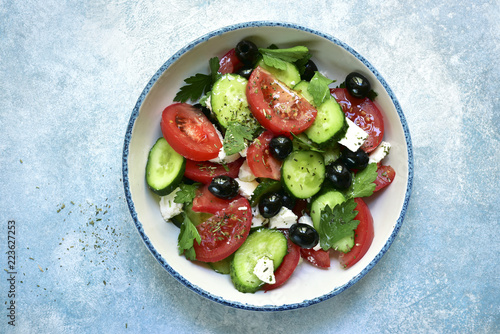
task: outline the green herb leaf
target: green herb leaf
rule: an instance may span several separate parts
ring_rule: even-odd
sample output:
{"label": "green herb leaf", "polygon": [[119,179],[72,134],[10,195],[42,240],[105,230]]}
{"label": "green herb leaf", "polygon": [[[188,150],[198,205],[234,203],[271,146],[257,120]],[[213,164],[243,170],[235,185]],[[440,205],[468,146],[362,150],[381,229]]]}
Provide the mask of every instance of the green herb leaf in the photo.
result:
{"label": "green herb leaf", "polygon": [[328,204],[321,212],[318,233],[320,237],[320,244],[323,250],[333,249],[337,249],[338,243],[342,239],[351,237],[354,238],[354,230],[358,227],[359,221],[354,219],[359,212],[355,210],[357,203],[352,199],[337,205],[332,209]]}
{"label": "green herb leaf", "polygon": [[193,101],[197,101],[203,94],[209,92],[213,84],[221,75],[218,71],[219,69],[219,59],[216,57],[214,57],[209,60],[209,64],[211,72],[210,75],[198,73],[184,80],[187,85],[182,86],[179,91],[174,98],[174,101],[179,102],[185,102],[189,100]]}
{"label": "green herb leaf", "polygon": [[201,238],[196,228],[189,218],[184,213],[184,219],[180,229],[180,232],[178,238],[178,247],[179,255],[184,254],[187,259],[194,260],[196,259],[196,254],[193,246],[195,239],[200,245],[201,241]]}
{"label": "green herb leaf", "polygon": [[321,153],[324,153],[325,151],[313,145],[312,141],[309,141],[306,136],[304,139],[303,135],[296,136],[292,131],[291,133],[294,138],[293,140],[295,141],[294,149],[297,148],[297,150],[309,150]]}
{"label": "green herb leaf", "polygon": [[377,177],[377,163],[371,163],[363,170],[355,174],[351,187],[347,190],[346,194],[347,198],[366,197],[372,195],[376,186],[374,182]]}
{"label": "green herb leaf", "polygon": [[303,75],[305,71],[305,66],[309,60],[312,56],[312,54],[308,53],[303,57],[304,58],[299,59],[294,63],[298,70],[301,76],[302,75]]}
{"label": "green herb leaf", "polygon": [[241,151],[245,148],[245,139],[249,141],[253,139],[253,132],[252,128],[243,124],[235,122],[231,122],[226,129],[226,131],[223,143],[223,147],[226,155],[231,155]]}
{"label": "green herb leaf", "polygon": [[314,103],[317,106],[321,105],[328,96],[330,96],[329,84],[333,83],[334,81],[329,79],[321,74],[320,72],[316,71],[315,74],[311,80],[308,87],[308,91],[311,95],[313,97]]}
{"label": "green herb leaf", "polygon": [[293,63],[303,58],[308,56],[309,53],[307,47],[303,46],[295,46],[295,47],[284,49],[271,49],[259,48],[259,52],[262,54],[264,63],[268,66],[274,67],[281,70],[286,70],[287,66],[287,63]]}
{"label": "green herb leaf", "polygon": [[176,194],[174,201],[176,203],[185,204],[183,203],[191,204],[196,195],[196,191],[201,184],[199,183],[195,183],[190,185],[182,183],[179,185],[180,189]]}

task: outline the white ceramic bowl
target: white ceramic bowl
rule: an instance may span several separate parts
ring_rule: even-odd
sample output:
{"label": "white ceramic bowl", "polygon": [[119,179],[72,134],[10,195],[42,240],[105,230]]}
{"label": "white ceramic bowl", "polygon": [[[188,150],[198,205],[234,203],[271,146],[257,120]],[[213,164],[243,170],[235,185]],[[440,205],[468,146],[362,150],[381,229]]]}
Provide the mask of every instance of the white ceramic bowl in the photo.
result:
{"label": "white ceramic bowl", "polygon": [[[244,309],[270,311],[294,309],[308,306],[335,296],[355,283],[372,268],[389,248],[402,224],[410,196],[413,172],[413,159],[410,135],[406,121],[399,104],[387,83],[368,61],[344,43],[329,35],[293,24],[269,22],[250,22],[227,27],[210,33],[190,43],[170,58],[151,79],[140,96],[131,116],[125,138],[123,156],[123,179],[126,197],[133,220],[146,245],[153,255],[170,274],[187,287],[205,297],[225,305]],[[342,82],[348,73],[355,70],[367,76],[378,95],[377,102],[383,111],[385,126],[384,140],[392,144],[391,152],[384,162],[396,169],[396,178],[390,186],[367,201],[374,219],[375,238],[367,254],[356,264],[347,270],[342,269],[336,260],[332,260],[332,267],[328,270],[322,270],[305,263],[300,264],[286,285],[267,293],[243,294],[235,289],[228,275],[220,275],[202,264],[191,262],[178,255],[177,244],[178,228],[162,219],[156,196],[149,191],[145,179],[145,167],[149,150],[161,135],[160,120],[163,109],[172,102],[184,79],[198,72],[208,73],[208,59],[215,56],[221,57],[243,39],[250,39],[259,46],[267,46],[274,43],[283,48],[302,44],[309,48],[319,69],[332,79]]]}

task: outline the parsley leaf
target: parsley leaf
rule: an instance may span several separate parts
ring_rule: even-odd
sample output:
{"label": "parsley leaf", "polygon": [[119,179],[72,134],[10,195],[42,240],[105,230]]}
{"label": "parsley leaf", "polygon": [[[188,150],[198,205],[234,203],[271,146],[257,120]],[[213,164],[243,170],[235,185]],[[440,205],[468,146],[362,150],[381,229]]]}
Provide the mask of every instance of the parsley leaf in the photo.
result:
{"label": "parsley leaf", "polygon": [[303,75],[305,71],[305,67],[309,60],[312,56],[312,54],[308,53],[303,58],[299,59],[294,63],[298,70],[300,75]]}
{"label": "parsley leaf", "polygon": [[350,187],[346,193],[347,198],[366,197],[372,195],[376,186],[374,182],[377,177],[377,163],[371,163],[363,170],[359,172],[354,175],[353,181]]}
{"label": "parsley leaf", "polygon": [[184,213],[184,219],[181,226],[180,231],[178,238],[178,247],[179,255],[184,254],[187,259],[194,260],[196,259],[196,255],[195,251],[193,247],[195,239],[200,245],[201,241],[201,238],[196,228],[189,218]]}
{"label": "parsley leaf", "polygon": [[295,47],[284,49],[269,49],[259,48],[259,52],[262,54],[264,63],[268,66],[274,67],[281,70],[286,70],[287,66],[287,62],[289,63],[293,63],[303,58],[308,56],[309,53],[307,47],[303,46],[295,46]]}
{"label": "parsley leaf", "polygon": [[236,122],[232,122],[228,124],[223,142],[223,147],[225,152],[228,156],[239,152],[245,148],[245,140],[253,140],[253,132],[252,128],[240,123]]}
{"label": "parsley leaf", "polygon": [[313,98],[315,105],[317,106],[321,105],[328,96],[330,96],[330,91],[328,85],[334,82],[334,81],[327,78],[317,71],[316,71],[314,76],[312,78],[308,87],[308,91]]}
{"label": "parsley leaf", "polygon": [[182,183],[179,185],[180,189],[176,194],[174,201],[176,203],[185,204],[183,203],[191,204],[196,195],[196,190],[197,190],[200,183],[195,183],[190,185]]}
{"label": "parsley leaf", "polygon": [[213,84],[221,75],[218,71],[219,69],[219,59],[216,57],[214,57],[209,60],[209,64],[211,72],[210,75],[198,73],[184,80],[187,85],[182,86],[179,91],[174,98],[174,101],[179,102],[186,102],[187,100],[196,101],[201,97],[203,93],[207,93],[211,88]]}
{"label": "parsley leaf", "polygon": [[339,244],[342,239],[351,237],[354,241],[354,230],[358,227],[359,221],[354,219],[358,213],[355,209],[357,205],[353,198],[349,200],[337,205],[333,209],[328,205],[321,211],[320,220],[318,231],[320,238],[320,244],[323,250],[333,249],[337,250],[338,249],[344,252],[350,251],[349,245]]}

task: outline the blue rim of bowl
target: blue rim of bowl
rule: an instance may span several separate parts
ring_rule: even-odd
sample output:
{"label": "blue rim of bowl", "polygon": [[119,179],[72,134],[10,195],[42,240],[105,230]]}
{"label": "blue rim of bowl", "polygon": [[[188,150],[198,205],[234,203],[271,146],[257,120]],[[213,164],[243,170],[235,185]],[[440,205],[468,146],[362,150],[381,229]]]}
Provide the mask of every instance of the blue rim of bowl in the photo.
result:
{"label": "blue rim of bowl", "polygon": [[[410,133],[406,120],[399,103],[389,86],[377,70],[363,57],[348,45],[334,37],[306,27],[291,23],[262,21],[253,21],[224,27],[206,34],[181,49],[162,65],[160,69],[154,74],[139,97],[131,115],[127,129],[124,142],[122,167],[124,188],[126,198],[132,218],[138,231],[149,250],[166,271],[181,283],[200,295],[218,303],[240,309],[259,311],[283,311],[306,307],[326,300],[342,292],[354,284],[369,272],[388,250],[400,229],[406,213],[411,193],[413,180],[413,154]],[[197,45],[211,38],[230,31],[254,27],[279,27],[295,29],[310,33],[324,38],[341,47],[353,55],[360,61],[375,75],[390,97],[398,114],[405,136],[408,154],[408,182],[402,209],[392,233],[381,250],[371,262],[357,275],[345,284],[322,296],[297,303],[275,306],[271,305],[257,306],[228,300],[210,293],[191,283],[172,268],[156,250],[145,233],[136,213],[130,190],[130,185],[128,174],[129,147],[133,128],[141,106],[148,93],[159,78],[177,59]]]}

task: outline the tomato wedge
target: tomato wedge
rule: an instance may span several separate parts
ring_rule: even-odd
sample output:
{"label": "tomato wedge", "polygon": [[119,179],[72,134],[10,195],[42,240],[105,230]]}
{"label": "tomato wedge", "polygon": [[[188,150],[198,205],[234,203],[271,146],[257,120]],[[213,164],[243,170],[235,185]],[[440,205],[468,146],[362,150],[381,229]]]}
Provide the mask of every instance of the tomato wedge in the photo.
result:
{"label": "tomato wedge", "polygon": [[374,192],[378,191],[384,188],[390,184],[394,180],[395,176],[395,171],[391,166],[381,165],[377,167],[377,174],[378,174],[376,179],[374,182],[376,185]]}
{"label": "tomato wedge", "polygon": [[246,94],[250,109],[252,113],[263,127],[271,131],[276,134],[286,134],[290,135],[290,132],[298,134],[304,131],[313,123],[316,117],[317,111],[307,100],[297,93],[275,78],[268,72],[259,66],[252,71],[247,87]]}
{"label": "tomato wedge", "polygon": [[217,157],[222,146],[222,144],[214,126],[200,110],[186,103],[175,103],[165,108],[162,114],[161,125],[162,134],[169,144],[175,151],[188,159],[198,161],[206,161]]}
{"label": "tomato wedge", "polygon": [[242,198],[239,195],[235,198],[230,200],[228,199],[222,199],[215,196],[208,190],[208,184],[206,184],[197,190],[195,198],[193,199],[193,203],[192,210],[196,212],[203,212],[207,213],[216,214],[221,211],[227,208],[230,203],[236,199]]}
{"label": "tomato wedge", "polygon": [[316,266],[322,268],[329,268],[330,266],[330,255],[328,251],[324,251],[323,249],[316,250],[312,249],[307,249],[301,248],[300,250],[302,258],[306,259],[307,261]]}
{"label": "tomato wedge", "polygon": [[247,163],[253,174],[257,177],[274,179],[275,180],[280,180],[281,176],[280,170],[282,163],[271,155],[269,148],[270,143],[274,136],[272,132],[268,131],[264,131],[248,148],[247,153]]}
{"label": "tomato wedge", "polygon": [[243,63],[237,58],[236,53],[234,48],[230,50],[220,59],[219,64],[220,66],[218,72],[222,74],[233,73],[235,73],[243,67]]}
{"label": "tomato wedge", "polygon": [[250,230],[252,218],[252,211],[248,200],[244,198],[240,198],[231,202],[225,209],[196,227],[201,237],[201,243],[194,242],[193,246],[196,254],[196,260],[204,262],[214,262],[222,260],[234,253],[243,243],[246,239]]}
{"label": "tomato wedge", "polygon": [[223,165],[206,161],[195,161],[187,159],[186,162],[185,176],[190,179],[194,181],[200,182],[206,184],[210,183],[214,177],[224,175],[234,178],[238,177],[239,170],[245,159],[239,159],[231,163],[227,164],[226,169]]}
{"label": "tomato wedge", "polygon": [[355,198],[354,200],[357,204],[355,210],[359,212],[354,219],[360,221],[360,222],[355,232],[354,246],[348,253],[340,254],[339,259],[341,265],[345,268],[351,267],[363,257],[371,246],[374,236],[374,232],[373,219],[368,207],[361,198]]}
{"label": "tomato wedge", "polygon": [[384,123],[382,114],[376,105],[368,98],[360,99],[352,97],[345,88],[331,89],[332,95],[341,106],[346,116],[357,125],[370,135],[361,147],[364,151],[368,153],[374,150],[379,145],[383,138],[384,130]]}
{"label": "tomato wedge", "polygon": [[279,267],[275,271],[275,277],[276,283],[272,284],[264,284],[262,287],[263,290],[268,291],[279,287],[285,283],[291,276],[295,270],[300,260],[300,247],[291,241],[288,237],[288,230],[281,231],[287,236],[287,253]]}

